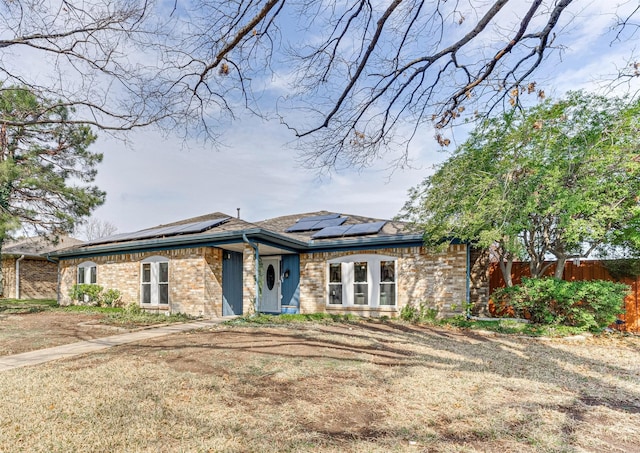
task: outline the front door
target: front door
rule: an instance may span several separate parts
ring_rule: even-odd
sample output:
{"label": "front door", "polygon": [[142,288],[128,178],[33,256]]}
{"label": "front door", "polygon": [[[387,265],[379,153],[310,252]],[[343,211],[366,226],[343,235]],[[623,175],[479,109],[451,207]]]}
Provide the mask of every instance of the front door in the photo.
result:
{"label": "front door", "polygon": [[262,257],[261,282],[261,296],[260,311],[270,313],[280,313],[281,284],[280,271],[280,257]]}

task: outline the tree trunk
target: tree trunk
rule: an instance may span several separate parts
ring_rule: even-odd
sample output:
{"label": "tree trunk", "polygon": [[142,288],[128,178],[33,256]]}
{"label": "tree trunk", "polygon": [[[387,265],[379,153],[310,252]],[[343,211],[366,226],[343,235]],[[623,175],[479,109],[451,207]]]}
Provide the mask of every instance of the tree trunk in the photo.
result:
{"label": "tree trunk", "polygon": [[513,287],[512,273],[513,257],[509,255],[508,257],[500,259],[499,263],[503,278],[507,287]]}
{"label": "tree trunk", "polygon": [[556,267],[554,277],[558,279],[563,279],[565,265],[566,261],[566,257],[564,256],[560,256],[562,257],[557,257]]}

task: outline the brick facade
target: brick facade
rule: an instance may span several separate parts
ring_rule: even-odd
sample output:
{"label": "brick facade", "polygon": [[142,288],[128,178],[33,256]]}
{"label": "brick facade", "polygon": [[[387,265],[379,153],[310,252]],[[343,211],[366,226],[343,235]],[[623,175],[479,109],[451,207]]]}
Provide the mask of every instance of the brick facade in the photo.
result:
{"label": "brick facade", "polygon": [[[45,259],[30,258],[26,257],[19,262],[20,280],[19,295],[21,299],[55,299],[57,293],[58,271],[58,265]],[[2,259],[2,271],[4,282],[4,289],[2,297],[7,298],[16,298],[16,257],[9,256]]]}
{"label": "brick facade", "polygon": [[[330,312],[352,313],[364,316],[398,316],[402,308],[409,303],[422,303],[437,310],[442,315],[462,312],[467,296],[467,245],[451,245],[445,253],[429,254],[424,247],[410,247],[373,250],[309,253],[300,254],[300,313]],[[211,247],[93,257],[89,260],[97,264],[97,284],[107,289],[118,289],[122,294],[123,304],[140,303],[141,261],[152,256],[163,256],[169,261],[169,310],[197,316],[222,317],[222,270],[223,250]],[[390,256],[397,259],[396,270],[397,306],[371,307],[327,307],[327,262],[333,259],[357,254]],[[253,312],[256,288],[254,251],[249,245],[245,245],[243,256],[243,309],[245,314]],[[77,278],[77,266],[88,260],[82,259],[60,260],[60,283],[59,303],[65,305],[73,303],[68,295]]]}
{"label": "brick facade", "polygon": [[169,306],[157,308],[175,313],[185,313],[196,316],[216,317],[222,315],[222,250],[209,247],[152,252],[121,254],[80,259],[60,260],[60,282],[59,302],[62,306],[74,303],[69,296],[69,292],[77,280],[77,266],[86,261],[91,261],[97,264],[97,284],[106,289],[118,289],[122,294],[122,304],[140,304],[141,261],[153,256],[167,257],[169,264]]}
{"label": "brick facade", "polygon": [[[463,311],[467,296],[467,254],[466,245],[451,245],[445,253],[429,254],[424,247],[394,248],[389,249],[300,254],[300,313],[331,312],[351,313],[366,316],[398,316],[402,308],[409,303],[417,304],[422,303],[437,310],[442,316]],[[344,256],[358,254],[385,255],[397,258],[397,303],[395,307],[370,308],[366,307],[328,307],[326,295],[327,281],[327,261]]]}

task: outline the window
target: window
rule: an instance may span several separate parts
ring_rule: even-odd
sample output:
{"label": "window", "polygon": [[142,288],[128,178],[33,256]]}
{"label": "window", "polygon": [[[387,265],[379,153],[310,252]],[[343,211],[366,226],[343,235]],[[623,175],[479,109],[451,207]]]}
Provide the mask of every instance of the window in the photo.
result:
{"label": "window", "polygon": [[165,306],[169,304],[169,263],[167,259],[163,257],[156,256],[145,259],[141,264],[141,303],[144,305],[156,305]]}
{"label": "window", "polygon": [[368,305],[368,275],[367,268],[368,270],[367,262],[355,262],[354,265],[354,304],[359,305]]}
{"label": "window", "polygon": [[396,293],[395,274],[395,261],[380,261],[380,305],[396,305],[395,297]]}
{"label": "window", "polygon": [[86,261],[78,265],[77,272],[77,284],[97,284],[97,267],[96,263],[90,261]]}
{"label": "window", "polygon": [[342,263],[334,263],[329,265],[329,304],[342,304]]}
{"label": "window", "polygon": [[327,304],[332,305],[374,307],[393,307],[397,305],[396,264],[396,258],[391,256],[362,254],[346,256],[329,261],[328,265]]}

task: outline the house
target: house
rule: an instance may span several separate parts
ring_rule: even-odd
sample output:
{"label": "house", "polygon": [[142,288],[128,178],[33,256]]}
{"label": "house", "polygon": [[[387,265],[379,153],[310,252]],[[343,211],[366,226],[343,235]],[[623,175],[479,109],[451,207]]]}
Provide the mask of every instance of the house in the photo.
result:
{"label": "house", "polygon": [[61,248],[66,248],[82,243],[82,241],[66,236],[60,236],[57,241],[52,241],[42,237],[31,237],[12,240],[8,240],[3,244],[1,265],[4,282],[1,297],[17,299],[53,299],[57,298],[58,267],[57,262],[48,260],[44,255]]}
{"label": "house", "polygon": [[257,310],[266,313],[350,313],[365,316],[397,316],[407,303],[422,303],[438,308],[441,313],[460,312],[470,297],[469,266],[471,251],[465,243],[451,243],[443,253],[431,254],[424,248],[422,234],[411,232],[405,223],[323,211],[279,217],[252,223],[218,212],[130,233],[118,234],[52,253],[49,257],[59,261],[60,282],[59,301],[61,305],[72,304],[68,291],[77,283],[94,283],[121,291],[124,302],[138,304],[148,310],[185,313],[196,316],[215,317],[244,314]]}

